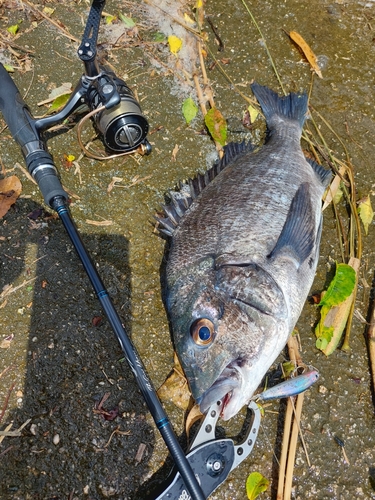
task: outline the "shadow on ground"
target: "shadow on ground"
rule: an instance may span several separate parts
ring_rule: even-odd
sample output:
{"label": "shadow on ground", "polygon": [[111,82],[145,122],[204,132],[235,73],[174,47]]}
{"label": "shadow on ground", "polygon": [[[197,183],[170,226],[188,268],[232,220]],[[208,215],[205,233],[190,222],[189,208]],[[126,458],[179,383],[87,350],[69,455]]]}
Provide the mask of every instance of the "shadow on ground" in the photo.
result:
{"label": "shadow on ground", "polygon": [[[2,350],[1,370],[8,369],[1,381],[3,388],[9,390],[12,381],[24,376],[24,388],[18,400],[19,406],[7,415],[6,422],[13,421],[13,430],[31,419],[20,437],[7,438],[7,447],[3,444],[1,453],[0,490],[2,499],[43,499],[80,497],[85,493],[91,499],[113,496],[124,499],[133,497],[147,471],[148,458],[152,453],[154,434],[145,417],[147,411],[141,395],[114,336],[102,312],[90,284],[60,221],[30,200],[20,200],[2,221],[1,276],[6,276],[7,283],[1,278],[0,289],[8,283],[22,283],[24,279],[32,278],[30,267],[36,263],[36,279],[23,289],[32,296],[32,301],[25,308],[31,312],[28,338],[20,338],[16,331],[13,342],[24,342],[24,359],[10,358],[11,349]],[[81,235],[98,268],[125,326],[130,335],[131,297],[130,272],[128,264],[128,243],[124,237],[112,234]],[[2,312],[11,315],[16,330],[20,315],[16,304],[10,303]],[[65,478],[56,485],[53,480],[57,472]],[[143,455],[137,455],[140,444],[145,444]],[[33,262],[29,262],[30,248],[34,248]]]}

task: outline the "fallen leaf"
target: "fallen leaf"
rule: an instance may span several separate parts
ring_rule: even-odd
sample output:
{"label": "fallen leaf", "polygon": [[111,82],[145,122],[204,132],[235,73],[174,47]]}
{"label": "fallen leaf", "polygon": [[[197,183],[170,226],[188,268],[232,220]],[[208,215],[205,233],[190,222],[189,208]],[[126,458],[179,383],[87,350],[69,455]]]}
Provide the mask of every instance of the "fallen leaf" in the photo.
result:
{"label": "fallen leaf", "polygon": [[196,24],[194,20],[186,13],[184,13],[184,18],[185,22],[189,25],[189,24],[192,25]]}
{"label": "fallen leaf", "polygon": [[105,18],[106,25],[107,24],[113,24],[111,23],[117,19],[116,16],[111,15],[107,15]]}
{"label": "fallen leaf", "polygon": [[10,335],[5,337],[0,343],[0,348],[5,349],[9,348],[13,339],[14,339],[14,334],[12,334]]}
{"label": "fallen leaf", "polygon": [[317,61],[317,57],[309,46],[299,33],[292,30],[289,34],[290,38],[299,46],[305,56],[311,67],[320,78],[323,78],[322,74]]}
{"label": "fallen leaf", "polygon": [[94,316],[92,320],[92,324],[94,327],[98,327],[101,323],[103,318],[100,316]]}
{"label": "fallen leaf", "polygon": [[371,204],[370,196],[366,196],[365,198],[358,203],[358,213],[364,227],[365,233],[367,236],[369,226],[373,220],[374,214]]}
{"label": "fallen leaf", "polygon": [[171,35],[169,36],[168,37],[168,41],[169,47],[171,52],[176,55],[181,49],[182,47],[182,40],[176,36],[175,35]]}
{"label": "fallen leaf", "polygon": [[225,119],[221,113],[217,108],[211,108],[205,116],[205,124],[212,138],[222,146],[224,146],[226,142],[227,132],[227,124]]}
{"label": "fallen leaf", "polygon": [[51,15],[54,13],[55,9],[53,8],[48,7],[44,7],[43,10],[44,13],[50,16]]}
{"label": "fallen leaf", "polygon": [[248,108],[250,120],[251,123],[254,123],[259,114],[259,112],[256,108],[251,105],[249,105]]}
{"label": "fallen leaf", "polygon": [[330,204],[333,200],[336,204],[339,200],[339,196],[338,193],[340,189],[342,178],[347,170],[345,166],[341,166],[338,174],[336,174],[329,186],[323,198],[324,202],[322,209],[323,212]]}
{"label": "fallen leaf", "polygon": [[22,191],[22,185],[18,177],[13,175],[0,180],[0,219],[7,213],[10,208],[16,201]]}
{"label": "fallen leaf", "polygon": [[198,112],[198,108],[194,101],[191,97],[188,97],[183,103],[182,108],[182,112],[187,124],[191,124],[190,123],[196,116]]}
{"label": "fallen leaf", "polygon": [[252,472],[248,477],[246,481],[246,490],[247,496],[249,500],[254,500],[258,497],[260,493],[266,491],[269,485],[269,480],[262,475],[261,473],[257,472]]}
{"label": "fallen leaf", "polygon": [[176,158],[179,148],[178,144],[176,144],[172,152],[172,161],[176,161]]}
{"label": "fallen leaf", "polygon": [[69,99],[71,94],[67,93],[59,96],[55,99],[54,100],[51,105],[48,109],[48,114],[55,112],[59,110],[65,106]]}
{"label": "fallen leaf", "polygon": [[13,35],[17,35],[15,34],[17,33],[19,29],[19,25],[17,24],[15,25],[9,26],[7,29],[8,32]]}
{"label": "fallen leaf", "polygon": [[127,28],[133,28],[136,24],[134,20],[130,17],[126,16],[121,13],[119,13],[119,16],[120,20],[124,23]]}
{"label": "fallen leaf", "polygon": [[181,366],[176,355],[175,354],[174,361],[174,365],[173,370],[169,377],[165,381],[162,385],[157,392],[160,399],[164,401],[171,401],[178,407],[185,410],[190,406],[191,396],[187,382],[182,370]]}
{"label": "fallen leaf", "polygon": [[358,272],[360,263],[359,259],[351,258],[348,264],[337,264],[335,275],[328,288],[326,293],[322,295],[321,302],[317,305],[321,306],[321,317],[319,322],[315,329],[315,333],[317,338],[316,347],[321,350],[327,356],[331,354],[337,348],[345,328],[354,297],[354,290],[356,285]]}

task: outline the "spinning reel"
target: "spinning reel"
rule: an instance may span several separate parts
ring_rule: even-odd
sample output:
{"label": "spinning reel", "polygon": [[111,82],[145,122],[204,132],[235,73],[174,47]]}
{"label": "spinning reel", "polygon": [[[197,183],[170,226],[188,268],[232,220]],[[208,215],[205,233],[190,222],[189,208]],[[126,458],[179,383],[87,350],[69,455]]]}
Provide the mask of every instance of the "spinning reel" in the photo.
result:
{"label": "spinning reel", "polygon": [[[99,66],[97,59],[97,40],[102,10],[106,0],[94,0],[91,7],[83,36],[78,52],[78,56],[84,64],[85,72],[63,109],[52,116],[46,117],[35,121],[35,127],[39,133],[63,121],[80,108],[85,107],[89,111],[79,123],[77,132],[80,145],[86,155],[92,158],[101,160],[137,152],[144,155],[151,153],[151,146],[146,138],[149,128],[148,122],[142,113],[141,108],[133,93],[124,81],[105,68]],[[81,135],[83,124],[91,118],[98,133],[101,137],[106,148],[112,156],[100,156],[89,151],[82,142]]]}

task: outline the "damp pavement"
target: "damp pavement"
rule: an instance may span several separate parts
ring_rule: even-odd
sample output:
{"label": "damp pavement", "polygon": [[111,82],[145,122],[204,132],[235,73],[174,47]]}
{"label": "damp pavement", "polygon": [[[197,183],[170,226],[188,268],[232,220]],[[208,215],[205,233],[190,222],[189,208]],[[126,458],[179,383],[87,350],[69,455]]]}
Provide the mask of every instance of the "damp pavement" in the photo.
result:
{"label": "damp pavement", "polygon": [[[23,161],[19,149],[1,125],[0,156],[5,172],[19,176],[23,186],[22,195],[0,222],[0,291],[9,286],[0,303],[0,400],[1,430],[16,430],[26,423],[19,437],[5,437],[0,444],[0,496],[4,499],[153,499],[153,492],[167,479],[172,463],[114,336],[61,223],[44,203],[38,189],[18,166]],[[209,166],[216,157],[215,146],[203,130],[202,114],[188,128],[181,112],[182,101],[190,95],[196,100],[195,88],[184,83],[183,68],[192,74],[189,59],[172,60],[166,42],[155,42],[154,33],[176,29],[173,19],[156,8],[150,15],[144,2],[108,1],[104,11],[115,16],[121,13],[136,20],[136,30],[117,25],[102,26],[99,37],[101,54],[134,91],[150,124],[149,139],[154,149],[149,157],[121,158],[100,162],[81,157],[75,129],[50,137],[49,144],[64,185],[71,195],[71,211],[83,239],[156,388],[160,386],[173,368],[173,348],[162,298],[162,276],[165,242],[153,231],[153,215],[165,199],[165,194],[182,180]],[[311,103],[329,122],[346,147],[354,165],[358,200],[374,190],[375,139],[374,96],[375,2],[316,1],[248,2],[263,34],[263,40],[240,1],[206,1],[205,10],[217,28],[225,50],[220,53],[208,23],[204,30],[209,34],[207,68],[217,106],[229,122],[229,140],[259,139],[260,131],[246,129],[241,123],[247,104],[213,61],[218,59],[228,76],[247,96],[252,79],[280,91],[265,48],[264,39],[287,90],[310,89],[311,73],[306,61],[284,32],[298,31],[313,48],[322,65],[323,79],[314,78]],[[292,499],[375,499],[374,483],[375,459],[375,427],[364,323],[354,317],[350,354],[338,350],[327,358],[315,348],[314,325],[319,317],[315,306],[307,302],[298,324],[304,362],[318,368],[321,379],[306,393],[301,423],[311,466],[299,442],[293,478]],[[11,25],[19,24],[19,32],[10,49],[0,50],[1,60],[15,65],[13,77],[36,116],[47,111],[37,104],[47,99],[51,90],[68,81],[74,86],[84,71],[75,53],[78,45],[29,6],[56,8],[51,16],[80,40],[90,2],[70,1],[35,3],[4,1],[0,8],[2,34]],[[271,486],[260,498],[275,499],[284,403],[274,402],[267,409],[253,453],[210,498],[218,500],[246,498],[245,481],[250,472],[259,471],[270,480]],[[322,291],[332,273],[334,263],[340,256],[333,214],[326,210],[319,266],[313,291]],[[356,309],[366,319],[375,264],[375,228],[371,223],[364,245]],[[168,401],[163,403],[181,443],[185,445],[184,412]],[[340,159],[345,157],[344,147],[328,129],[321,127],[328,145]],[[244,417],[242,413],[224,426],[229,436],[237,433]],[[70,164],[67,155],[74,155],[77,163]],[[335,437],[344,442],[345,456]],[[186,4],[182,11],[191,12]]]}

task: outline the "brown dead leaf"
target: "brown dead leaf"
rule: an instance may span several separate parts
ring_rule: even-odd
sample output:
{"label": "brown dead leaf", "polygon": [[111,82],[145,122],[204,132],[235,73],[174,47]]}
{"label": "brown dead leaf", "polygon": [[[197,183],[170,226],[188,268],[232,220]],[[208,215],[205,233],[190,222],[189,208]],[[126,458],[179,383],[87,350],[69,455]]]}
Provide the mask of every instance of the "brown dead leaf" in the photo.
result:
{"label": "brown dead leaf", "polygon": [[10,208],[16,201],[22,191],[22,185],[20,181],[17,176],[13,175],[0,180],[0,219],[7,213]]}
{"label": "brown dead leaf", "polygon": [[187,410],[190,404],[191,400],[191,394],[185,377],[177,357],[175,354],[174,361],[175,365],[171,374],[162,385],[157,392],[158,395],[161,400],[173,402],[176,406],[184,410]]}
{"label": "brown dead leaf", "polygon": [[330,185],[328,189],[323,197],[324,203],[322,209],[323,212],[330,204],[335,197],[336,194],[340,186],[340,184],[345,173],[347,169],[345,166],[341,166],[338,172],[335,176]]}
{"label": "brown dead leaf", "polygon": [[179,146],[180,145],[176,144],[172,152],[172,161],[176,161],[176,157],[179,150]]}
{"label": "brown dead leaf", "polygon": [[289,34],[290,38],[295,42],[302,51],[310,65],[313,70],[320,78],[323,78],[321,71],[318,64],[317,58],[313,51],[300,34],[292,30]]}

